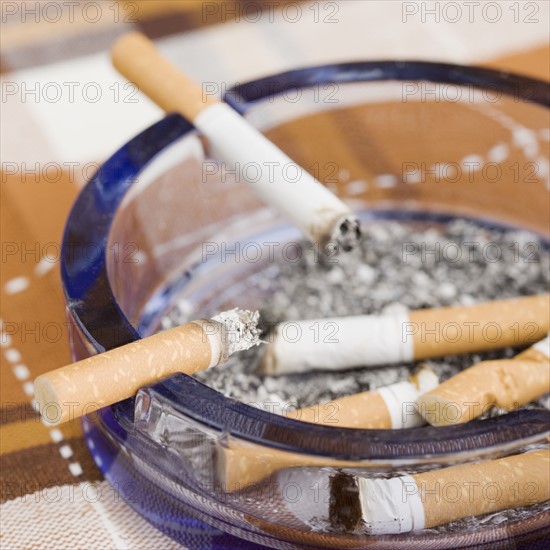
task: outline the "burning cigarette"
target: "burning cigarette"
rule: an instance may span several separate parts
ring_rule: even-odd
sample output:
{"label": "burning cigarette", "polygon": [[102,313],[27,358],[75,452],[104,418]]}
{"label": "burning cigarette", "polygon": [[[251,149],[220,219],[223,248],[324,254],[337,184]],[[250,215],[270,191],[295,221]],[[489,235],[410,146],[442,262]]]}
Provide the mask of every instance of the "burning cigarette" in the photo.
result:
{"label": "burning cigarette", "polygon": [[[297,410],[291,417],[301,421],[343,428],[374,429],[395,429],[416,427],[425,423],[416,410],[415,399],[424,391],[437,386],[438,378],[428,367],[423,366],[409,380],[380,388],[376,391],[364,392],[331,401],[327,414],[321,413],[319,405]],[[242,489],[253,483],[260,481],[274,472],[283,468],[313,466],[349,467],[350,463],[331,462],[329,465],[325,459],[268,449],[243,444],[220,448],[217,457],[218,469],[217,473],[218,481],[229,491]]]}
{"label": "burning cigarette", "polygon": [[57,425],[135,395],[140,387],[154,383],[170,375],[177,373],[191,374],[214,367],[226,361],[230,355],[259,344],[258,312],[235,309],[208,319],[197,320],[80,361],[39,376],[34,383],[35,397],[44,422],[49,425]]}
{"label": "burning cigarette", "polygon": [[[191,121],[207,139],[214,158],[227,164],[232,171],[236,170],[241,176],[267,204],[277,209],[312,241],[324,247],[330,242],[336,242],[345,250],[351,250],[357,243],[360,236],[359,221],[350,208],[273,144],[228,105],[204,94],[198,85],[158,53],[152,42],[140,33],[131,33],[119,38],[112,50],[112,60],[116,69],[130,81],[136,83],[140,90],[167,112],[178,112]],[[252,180],[248,174],[250,166],[259,167],[259,175],[256,169]]]}
{"label": "burning cigarette", "polygon": [[506,410],[512,410],[542,396],[550,391],[550,341],[549,336],[511,359],[484,361],[457,374],[423,395],[418,400],[418,411],[429,424],[436,426],[441,426],[464,423],[476,418],[493,407],[499,407]]}
{"label": "burning cigarette", "polygon": [[532,343],[544,337],[550,329],[550,294],[538,295],[483,303],[472,306],[424,309],[392,315],[371,315],[284,322],[275,327],[272,341],[258,370],[267,375],[277,375],[315,370],[341,370],[353,367],[393,364],[457,354],[478,352]]}
{"label": "burning cigarette", "polygon": [[358,477],[342,474],[332,479],[330,519],[333,525],[343,527],[349,531],[361,530],[373,535],[397,534],[431,528],[468,517],[492,513],[502,510],[540,503],[550,498],[550,450],[540,450],[473,464],[467,464],[416,474],[388,479]]}

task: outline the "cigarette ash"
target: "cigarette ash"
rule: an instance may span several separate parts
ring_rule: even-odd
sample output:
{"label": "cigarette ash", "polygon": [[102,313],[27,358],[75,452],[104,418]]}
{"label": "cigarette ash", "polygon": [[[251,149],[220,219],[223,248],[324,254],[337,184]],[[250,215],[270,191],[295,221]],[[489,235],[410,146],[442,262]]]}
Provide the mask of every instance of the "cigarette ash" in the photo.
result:
{"label": "cigarette ash", "polygon": [[[437,228],[389,221],[371,223],[365,227],[359,246],[353,251],[320,260],[317,251],[304,242],[300,261],[271,263],[265,277],[257,283],[266,296],[259,323],[268,328],[280,321],[378,313],[394,313],[401,310],[456,305],[471,305],[478,302],[547,292],[550,284],[550,254],[539,237],[530,232],[518,230],[491,230],[466,220],[458,220]],[[335,373],[323,372],[272,377],[260,377],[254,372],[265,350],[260,346],[231,357],[224,367],[197,374],[198,379],[228,396],[273,412],[290,412],[293,407],[306,407],[347,395],[388,385],[407,378],[418,364],[405,364],[381,368],[357,369]],[[442,381],[481,360],[511,357],[519,351],[508,348],[496,352],[448,357],[428,362]],[[189,302],[183,300],[162,319],[162,328],[166,329],[211,312],[189,310]],[[548,406],[548,399],[543,398],[538,402],[527,407]],[[494,410],[489,414],[499,414],[504,411]]]}
{"label": "cigarette ash", "polygon": [[234,353],[247,350],[260,344],[261,329],[258,327],[259,315],[258,311],[251,311],[235,308],[232,310],[223,312],[211,318],[221,323],[225,326],[226,333],[225,334],[226,354],[231,355]]}
{"label": "cigarette ash", "polygon": [[331,238],[331,240],[341,247],[343,251],[349,251],[356,247],[360,241],[361,237],[360,220],[354,216],[349,215],[341,219],[337,225],[335,230]]}

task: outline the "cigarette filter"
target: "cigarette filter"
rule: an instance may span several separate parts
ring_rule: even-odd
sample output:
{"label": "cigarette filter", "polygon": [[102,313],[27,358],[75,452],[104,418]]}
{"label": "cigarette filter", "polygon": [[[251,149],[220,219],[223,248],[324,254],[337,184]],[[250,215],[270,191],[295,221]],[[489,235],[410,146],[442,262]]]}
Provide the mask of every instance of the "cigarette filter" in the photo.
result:
{"label": "cigarette filter", "polygon": [[112,50],[113,64],[118,71],[167,112],[177,112],[188,118],[207,139],[214,158],[225,163],[232,171],[236,171],[267,204],[277,209],[310,239],[324,247],[331,241],[337,242],[346,250],[353,248],[360,238],[359,220],[343,202],[266,138],[228,105],[204,94],[199,86],[159,54],[152,42],[140,33],[131,33],[119,38]]}
{"label": "cigarette filter", "polygon": [[275,327],[271,342],[258,371],[267,375],[277,375],[314,370],[341,370],[354,367],[393,364],[457,354],[479,352],[511,346],[530,344],[544,337],[550,329],[550,294],[539,295],[481,303],[473,306],[438,308],[417,310],[394,315],[371,315],[295,321],[288,321]]}
{"label": "cigarette filter", "polygon": [[[395,429],[416,427],[425,423],[416,410],[416,399],[420,393],[436,386],[438,382],[437,376],[427,367],[423,367],[408,380],[384,387],[375,391],[365,392],[331,401],[330,407],[324,410],[319,406],[299,409],[291,416],[297,420],[342,428],[373,429]],[[229,491],[241,489],[261,480],[278,470],[291,467],[318,466],[349,467],[349,462],[328,462],[324,459],[243,444],[230,445],[219,449],[217,461],[218,465],[217,477],[221,484]]]}
{"label": "cigarette filter", "polygon": [[34,382],[35,398],[46,424],[54,425],[62,423],[132,396],[143,386],[154,383],[170,375],[177,373],[192,374],[218,365],[226,361],[233,353],[247,349],[259,343],[259,331],[256,327],[259,313],[235,309],[220,314],[210,319],[197,320],[80,361],[39,376]]}
{"label": "cigarette filter", "polygon": [[[550,498],[550,451],[539,450],[495,460],[467,464],[416,474],[385,479],[345,476],[348,484],[333,480],[331,494],[334,504],[331,508],[331,522],[336,525],[344,525],[349,530],[362,529],[373,535],[397,534],[431,528],[468,517],[497,512],[501,510],[540,503]],[[348,510],[341,511],[339,504],[342,498],[348,503]],[[350,484],[355,485],[355,492],[349,489]]]}
{"label": "cigarette filter", "polygon": [[418,411],[429,424],[439,426],[464,423],[476,418],[493,407],[499,407],[506,410],[512,410],[542,396],[550,391],[550,341],[548,337],[511,359],[484,361],[459,373],[418,398]]}

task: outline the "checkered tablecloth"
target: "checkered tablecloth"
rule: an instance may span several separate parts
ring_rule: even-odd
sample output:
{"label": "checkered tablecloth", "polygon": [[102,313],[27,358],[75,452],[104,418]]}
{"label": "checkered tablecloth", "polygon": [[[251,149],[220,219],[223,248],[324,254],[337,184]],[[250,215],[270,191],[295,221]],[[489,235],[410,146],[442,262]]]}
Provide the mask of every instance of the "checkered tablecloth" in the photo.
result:
{"label": "checkered tablecloth", "polygon": [[156,40],[162,52],[200,81],[209,82],[221,91],[237,82],[292,68],[338,61],[386,59],[421,59],[493,66],[549,80],[549,2],[491,2],[493,8],[484,10],[482,3],[423,2],[361,0],[308,2],[271,1],[201,2],[196,0],[71,2],[46,1],[2,2],[1,59],[1,230],[2,234],[1,293],[1,467],[0,548],[169,548],[177,545],[148,524],[111,491],[87,452],[78,421],[52,430],[43,426],[33,408],[33,378],[71,360],[59,272],[60,239],[66,215],[80,187],[102,161],[131,137],[163,115],[158,108],[116,74],[110,66],[107,48],[118,35],[137,28]]}

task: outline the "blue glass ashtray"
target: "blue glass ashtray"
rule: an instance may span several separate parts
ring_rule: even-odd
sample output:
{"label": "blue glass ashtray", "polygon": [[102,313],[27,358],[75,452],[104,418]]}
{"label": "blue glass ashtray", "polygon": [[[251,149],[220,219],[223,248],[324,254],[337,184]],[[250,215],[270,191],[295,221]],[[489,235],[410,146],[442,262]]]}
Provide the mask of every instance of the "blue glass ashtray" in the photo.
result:
{"label": "blue glass ashtray", "polygon": [[[352,430],[303,423],[232,400],[190,376],[178,375],[141,390],[136,397],[106,408],[83,419],[86,442],[97,465],[130,506],[164,533],[191,549],[318,548],[466,548],[543,547],[550,523],[548,511],[520,515],[503,523],[475,522],[453,528],[381,536],[327,529],[312,520],[331,503],[289,490],[298,478],[316,482],[349,467],[382,475],[503,456],[546,440],[549,428],[549,411],[525,410],[453,427],[398,430]],[[529,164],[548,157],[548,84],[512,74],[478,68],[434,63],[384,61],[318,66],[271,76],[234,87],[223,98],[303,167],[309,170],[360,213],[367,227],[370,219],[422,220],[435,224],[461,217],[500,226],[524,228],[549,238],[548,163],[538,162],[539,171],[529,171]],[[233,250],[238,243],[295,241],[300,235],[254,195],[249,186],[215,165],[194,127],[179,115],[169,114],[115,152],[83,188],[68,218],[63,243],[62,274],[69,319],[77,326],[71,348],[78,359],[123,345],[159,330],[159,320],[178,300],[187,303],[191,317],[235,307],[259,310],[270,289],[260,282],[272,267],[268,261],[246,262],[204,255],[204,243]],[[267,471],[263,485],[235,491],[220,483],[220,471],[232,464],[233,481],[239,481],[239,452]],[[269,470],[270,458],[276,455],[291,466],[293,457],[308,457],[312,468]],[[495,160],[495,145],[507,153]],[[503,176],[494,182],[495,164]]]}

